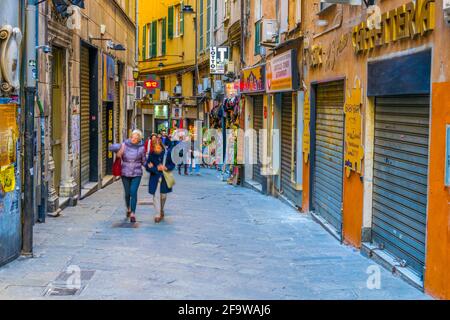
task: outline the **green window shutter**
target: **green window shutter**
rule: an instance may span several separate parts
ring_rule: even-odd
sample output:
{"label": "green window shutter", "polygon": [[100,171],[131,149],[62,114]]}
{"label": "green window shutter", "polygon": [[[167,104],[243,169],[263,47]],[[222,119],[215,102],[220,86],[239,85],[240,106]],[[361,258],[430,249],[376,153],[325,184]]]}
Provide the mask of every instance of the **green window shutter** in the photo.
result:
{"label": "green window shutter", "polygon": [[184,14],[183,10],[184,6],[184,2],[182,0],[181,4],[180,19],[180,35],[183,35],[184,33]]}
{"label": "green window shutter", "polygon": [[161,29],[162,35],[162,40],[161,49],[162,55],[165,55],[166,53],[166,23],[166,19],[165,17],[162,21],[162,31]]}
{"label": "green window shutter", "polygon": [[215,0],[214,5],[214,28],[217,29],[218,25],[218,0]]}
{"label": "green window shutter", "polygon": [[168,8],[168,35],[169,39],[173,39],[174,33],[174,7],[172,6]]}
{"label": "green window shutter", "polygon": [[146,60],[147,56],[146,57],[147,43],[147,25],[144,25],[143,30],[143,34],[142,51],[142,59],[145,60]]}
{"label": "green window shutter", "polygon": [[256,55],[260,54],[260,50],[261,32],[261,22],[257,22],[255,25],[255,55]]}
{"label": "green window shutter", "polygon": [[151,56],[154,57],[158,56],[157,55],[157,21],[153,21],[155,22],[152,22],[152,52]]}

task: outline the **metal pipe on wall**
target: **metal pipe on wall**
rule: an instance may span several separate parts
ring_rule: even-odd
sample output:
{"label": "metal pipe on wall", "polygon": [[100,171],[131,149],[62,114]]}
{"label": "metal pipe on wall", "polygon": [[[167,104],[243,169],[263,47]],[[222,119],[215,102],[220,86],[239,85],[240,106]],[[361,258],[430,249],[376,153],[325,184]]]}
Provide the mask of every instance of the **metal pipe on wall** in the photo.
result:
{"label": "metal pipe on wall", "polygon": [[36,61],[36,4],[35,0],[28,0],[26,5],[25,14],[25,64],[25,103],[24,112],[25,116],[24,161],[24,199],[23,222],[22,231],[23,235],[22,254],[29,256],[33,254],[33,236],[34,214],[34,190],[33,186],[34,174],[34,108],[36,89],[36,80],[35,67],[31,62]]}

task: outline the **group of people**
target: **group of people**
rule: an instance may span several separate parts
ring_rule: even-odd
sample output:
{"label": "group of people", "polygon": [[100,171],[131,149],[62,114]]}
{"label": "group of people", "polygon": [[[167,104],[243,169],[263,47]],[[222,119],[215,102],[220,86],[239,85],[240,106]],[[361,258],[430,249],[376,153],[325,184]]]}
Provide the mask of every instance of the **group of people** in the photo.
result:
{"label": "group of people", "polygon": [[148,187],[148,191],[153,197],[153,203],[156,211],[155,222],[158,223],[164,218],[164,209],[168,193],[172,192],[172,185],[168,185],[167,174],[173,171],[176,167],[171,157],[171,145],[170,140],[163,132],[159,135],[152,135],[148,142],[144,144],[142,132],[139,130],[134,130],[129,138],[121,144],[115,144],[111,145],[110,150],[116,153],[116,157],[121,161],[121,167],[120,174],[124,189],[125,197],[125,202],[127,210],[126,215],[131,223],[136,223],[136,209],[137,205],[138,191],[143,174],[143,167],[150,174]]}

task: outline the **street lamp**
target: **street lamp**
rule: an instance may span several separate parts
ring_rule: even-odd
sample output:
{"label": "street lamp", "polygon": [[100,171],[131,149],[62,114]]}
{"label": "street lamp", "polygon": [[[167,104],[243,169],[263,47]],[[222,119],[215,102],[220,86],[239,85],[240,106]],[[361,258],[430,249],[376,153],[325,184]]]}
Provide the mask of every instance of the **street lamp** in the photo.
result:
{"label": "street lamp", "polygon": [[136,66],[133,70],[133,78],[136,82],[139,78],[139,70]]}
{"label": "street lamp", "polygon": [[197,101],[198,85],[199,70],[198,69],[198,55],[197,57],[198,49],[198,31],[197,26],[198,16],[197,11],[194,11],[191,5],[185,4],[187,5],[183,5],[182,12],[188,14],[196,14],[193,18],[194,22],[195,40],[195,69],[194,84],[194,88],[195,92],[194,93],[196,98],[197,110],[197,117],[199,113]]}

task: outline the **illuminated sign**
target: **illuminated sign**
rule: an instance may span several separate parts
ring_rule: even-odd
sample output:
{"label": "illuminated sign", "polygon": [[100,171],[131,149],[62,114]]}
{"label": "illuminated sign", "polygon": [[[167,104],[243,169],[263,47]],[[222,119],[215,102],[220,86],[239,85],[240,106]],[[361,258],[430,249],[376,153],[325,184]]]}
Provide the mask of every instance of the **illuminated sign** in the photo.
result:
{"label": "illuminated sign", "polygon": [[159,82],[155,80],[149,80],[144,82],[144,87],[147,89],[159,89]]}

